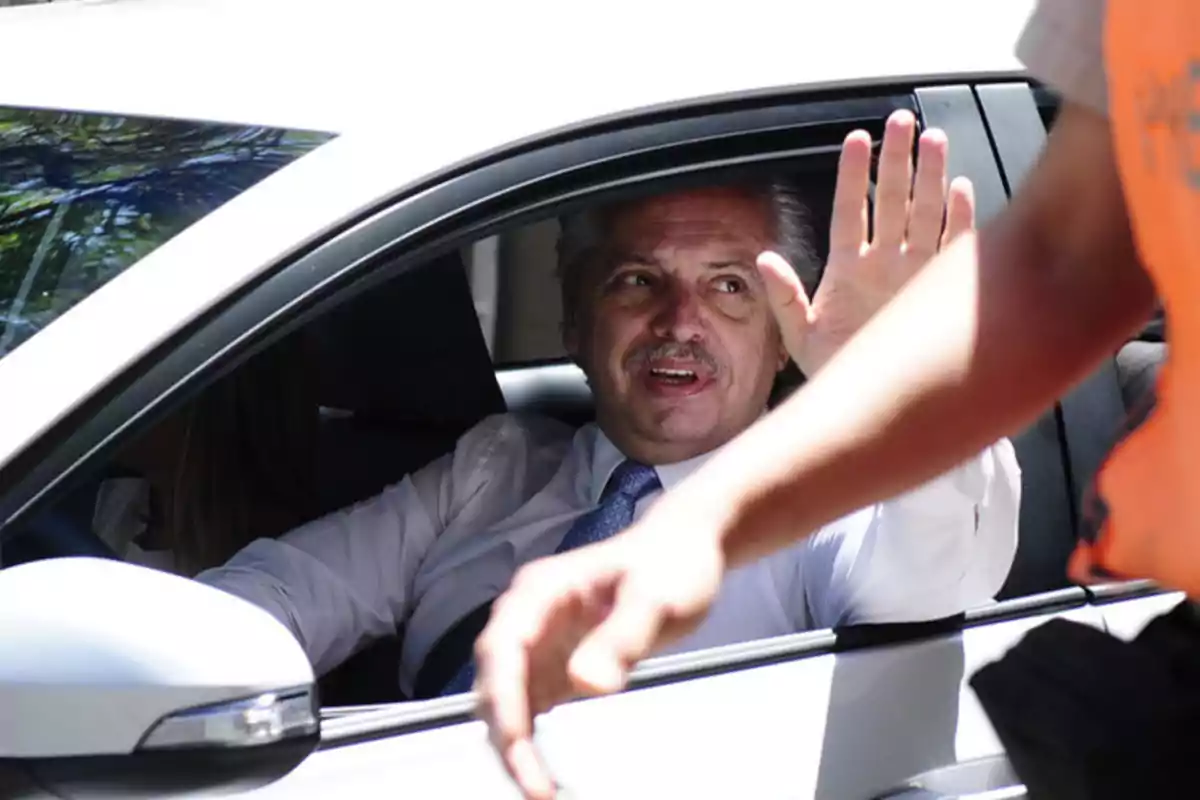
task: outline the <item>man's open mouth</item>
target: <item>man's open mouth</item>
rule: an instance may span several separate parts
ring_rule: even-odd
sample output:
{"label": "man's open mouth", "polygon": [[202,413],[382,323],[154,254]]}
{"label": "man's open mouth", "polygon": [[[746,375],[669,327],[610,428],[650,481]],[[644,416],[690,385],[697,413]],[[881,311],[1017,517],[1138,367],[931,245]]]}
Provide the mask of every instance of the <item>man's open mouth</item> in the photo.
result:
{"label": "man's open mouth", "polygon": [[695,371],[684,369],[658,368],[651,368],[649,372],[651,376],[657,380],[676,385],[686,385],[694,383],[698,380],[698,376]]}

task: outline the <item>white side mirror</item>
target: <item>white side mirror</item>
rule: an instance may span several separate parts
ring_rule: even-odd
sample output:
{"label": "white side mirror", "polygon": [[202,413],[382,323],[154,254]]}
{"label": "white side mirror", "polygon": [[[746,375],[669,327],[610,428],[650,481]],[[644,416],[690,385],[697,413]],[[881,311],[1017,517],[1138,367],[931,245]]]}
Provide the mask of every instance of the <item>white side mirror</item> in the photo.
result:
{"label": "white side mirror", "polygon": [[38,783],[64,795],[151,796],[210,788],[247,789],[280,778],[312,752],[320,732],[312,668],[296,639],[267,612],[221,591],[177,576],[113,560],[61,557],[0,569],[0,761],[23,766]]}

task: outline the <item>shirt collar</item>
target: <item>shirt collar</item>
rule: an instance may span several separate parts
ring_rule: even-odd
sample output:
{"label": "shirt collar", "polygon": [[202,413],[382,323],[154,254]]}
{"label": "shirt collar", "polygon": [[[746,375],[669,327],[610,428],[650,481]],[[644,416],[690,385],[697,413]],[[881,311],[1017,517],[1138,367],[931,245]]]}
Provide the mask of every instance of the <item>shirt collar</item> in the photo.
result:
{"label": "shirt collar", "polygon": [[[627,458],[594,423],[595,439],[592,455],[591,483],[587,488],[591,504],[598,504],[604,489],[613,472]],[[672,488],[719,451],[718,448],[683,461],[670,464],[658,465],[654,467],[664,490]]]}

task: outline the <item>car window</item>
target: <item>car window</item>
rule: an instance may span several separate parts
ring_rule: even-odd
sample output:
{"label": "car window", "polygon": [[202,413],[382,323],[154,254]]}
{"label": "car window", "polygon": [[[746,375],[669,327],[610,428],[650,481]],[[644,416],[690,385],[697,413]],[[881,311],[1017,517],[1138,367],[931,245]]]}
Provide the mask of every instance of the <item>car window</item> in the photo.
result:
{"label": "car window", "polygon": [[255,126],[0,107],[0,358],[83,298],[191,224],[282,167],[331,138],[332,134]]}

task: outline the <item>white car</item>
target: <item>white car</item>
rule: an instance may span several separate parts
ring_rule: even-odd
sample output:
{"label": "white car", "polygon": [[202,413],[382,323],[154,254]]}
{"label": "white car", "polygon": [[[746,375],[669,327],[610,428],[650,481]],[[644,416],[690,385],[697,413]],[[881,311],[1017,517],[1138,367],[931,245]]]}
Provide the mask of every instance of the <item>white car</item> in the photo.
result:
{"label": "white car", "polygon": [[[949,133],[952,172],[972,178],[983,220],[1000,209],[1040,149],[1056,100],[1027,82],[1012,52],[1030,2],[934,0],[868,4],[747,0],[715,9],[650,2],[573,6],[526,3],[277,2],[265,0],[83,0],[0,10],[6,72],[0,84],[0,602],[0,798],[191,796],[217,790],[258,798],[515,797],[466,695],[411,703],[395,694],[395,643],[370,649],[318,681],[299,646],[265,611],[169,572],[132,564],[147,553],[101,536],[94,482],[126,447],[248,359],[299,337],[310,343],[304,373],[315,382],[314,507],[327,510],[369,495],[441,452],[487,412],[526,408],[577,422],[591,414],[587,385],[559,351],[549,219],[566,207],[721,175],[787,170],[827,193],[843,135],[860,126],[879,138],[886,115],[901,107]],[[1081,492],[1124,414],[1125,350],[1016,440],[1024,480],[1020,552],[998,601],[948,621],[817,631],[646,661],[624,694],[563,705],[539,720],[538,739],[561,787],[573,797],[1023,797],[967,679],[1035,626],[1057,615],[1129,636],[1180,598],[1143,582],[1081,589],[1064,578]]]}

